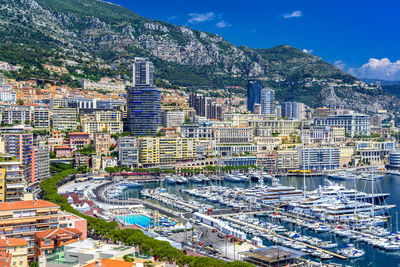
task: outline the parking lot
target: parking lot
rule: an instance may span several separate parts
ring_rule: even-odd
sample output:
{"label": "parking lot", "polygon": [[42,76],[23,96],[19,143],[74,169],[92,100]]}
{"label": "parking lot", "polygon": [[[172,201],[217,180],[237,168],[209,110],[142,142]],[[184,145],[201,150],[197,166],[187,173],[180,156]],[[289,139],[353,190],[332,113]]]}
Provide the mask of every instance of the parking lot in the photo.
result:
{"label": "parking lot", "polygon": [[169,237],[175,241],[184,243],[188,246],[193,248],[197,251],[211,255],[227,258],[231,260],[239,260],[239,253],[245,251],[249,251],[252,247],[254,248],[256,247],[247,242],[242,241],[240,242],[231,242],[231,239],[227,237],[223,238],[218,236],[218,231],[213,230],[213,228],[203,225],[195,225],[194,231],[184,232],[178,233],[174,233]]}

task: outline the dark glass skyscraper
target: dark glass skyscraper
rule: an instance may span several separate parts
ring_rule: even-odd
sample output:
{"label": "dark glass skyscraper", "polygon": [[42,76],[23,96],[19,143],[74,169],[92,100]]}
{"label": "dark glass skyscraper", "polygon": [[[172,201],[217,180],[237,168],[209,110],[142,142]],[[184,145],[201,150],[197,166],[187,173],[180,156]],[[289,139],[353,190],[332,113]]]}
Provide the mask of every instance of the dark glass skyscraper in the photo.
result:
{"label": "dark glass skyscraper", "polygon": [[127,87],[127,128],[136,135],[155,135],[161,125],[161,90],[160,90],[153,86],[153,72],[152,63],[146,59],[140,58],[135,60],[133,69],[134,85],[133,87]]}
{"label": "dark glass skyscraper", "polygon": [[260,101],[262,86],[261,82],[257,80],[250,80],[248,81],[247,92],[247,109],[253,113],[254,113],[254,104],[260,104]]}

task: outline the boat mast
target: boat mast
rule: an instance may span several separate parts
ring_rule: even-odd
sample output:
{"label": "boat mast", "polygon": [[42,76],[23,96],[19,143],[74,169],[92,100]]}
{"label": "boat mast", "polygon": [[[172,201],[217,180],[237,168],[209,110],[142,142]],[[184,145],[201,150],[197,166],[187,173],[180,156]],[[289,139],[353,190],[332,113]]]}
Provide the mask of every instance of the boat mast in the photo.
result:
{"label": "boat mast", "polygon": [[251,179],[251,170],[250,165],[248,170],[249,174],[249,182],[250,190],[252,188]]}
{"label": "boat mast", "polygon": [[305,161],[304,154],[304,144],[303,129],[303,125],[301,128],[302,150],[302,159],[303,169],[302,167],[303,175],[303,193],[305,198],[306,192],[306,185],[305,168],[305,164],[304,159]]}
{"label": "boat mast", "polygon": [[372,177],[371,185],[372,189],[372,216],[373,218],[375,214],[374,210],[374,206],[375,204],[374,201],[375,203],[374,194],[374,182],[375,180],[373,176]]}

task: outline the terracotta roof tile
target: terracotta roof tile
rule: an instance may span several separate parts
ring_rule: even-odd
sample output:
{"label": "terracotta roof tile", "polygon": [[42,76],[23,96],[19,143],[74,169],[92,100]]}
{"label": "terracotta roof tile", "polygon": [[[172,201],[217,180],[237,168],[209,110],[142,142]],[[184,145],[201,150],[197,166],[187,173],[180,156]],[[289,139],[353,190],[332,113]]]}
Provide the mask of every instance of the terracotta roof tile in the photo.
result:
{"label": "terracotta roof tile", "polygon": [[51,229],[35,233],[35,237],[42,239],[50,237],[55,236],[62,234],[82,234],[82,232],[76,229],[72,228],[60,228],[56,229]]}
{"label": "terracotta roof tile", "polygon": [[6,202],[0,203],[0,211],[17,210],[29,209],[44,208],[51,208],[55,207],[59,208],[59,206],[53,203],[43,200],[28,200],[26,201]]}

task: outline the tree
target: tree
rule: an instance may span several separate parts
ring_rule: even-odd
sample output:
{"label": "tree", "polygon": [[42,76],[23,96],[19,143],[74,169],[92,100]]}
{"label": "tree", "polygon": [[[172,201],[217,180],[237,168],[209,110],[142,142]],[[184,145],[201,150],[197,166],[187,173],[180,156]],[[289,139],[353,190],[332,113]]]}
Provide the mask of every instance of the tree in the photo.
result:
{"label": "tree", "polygon": [[51,159],[52,158],[56,158],[56,155],[54,151],[50,151],[49,155]]}
{"label": "tree", "polygon": [[35,261],[30,263],[30,267],[38,267],[38,263]]}

